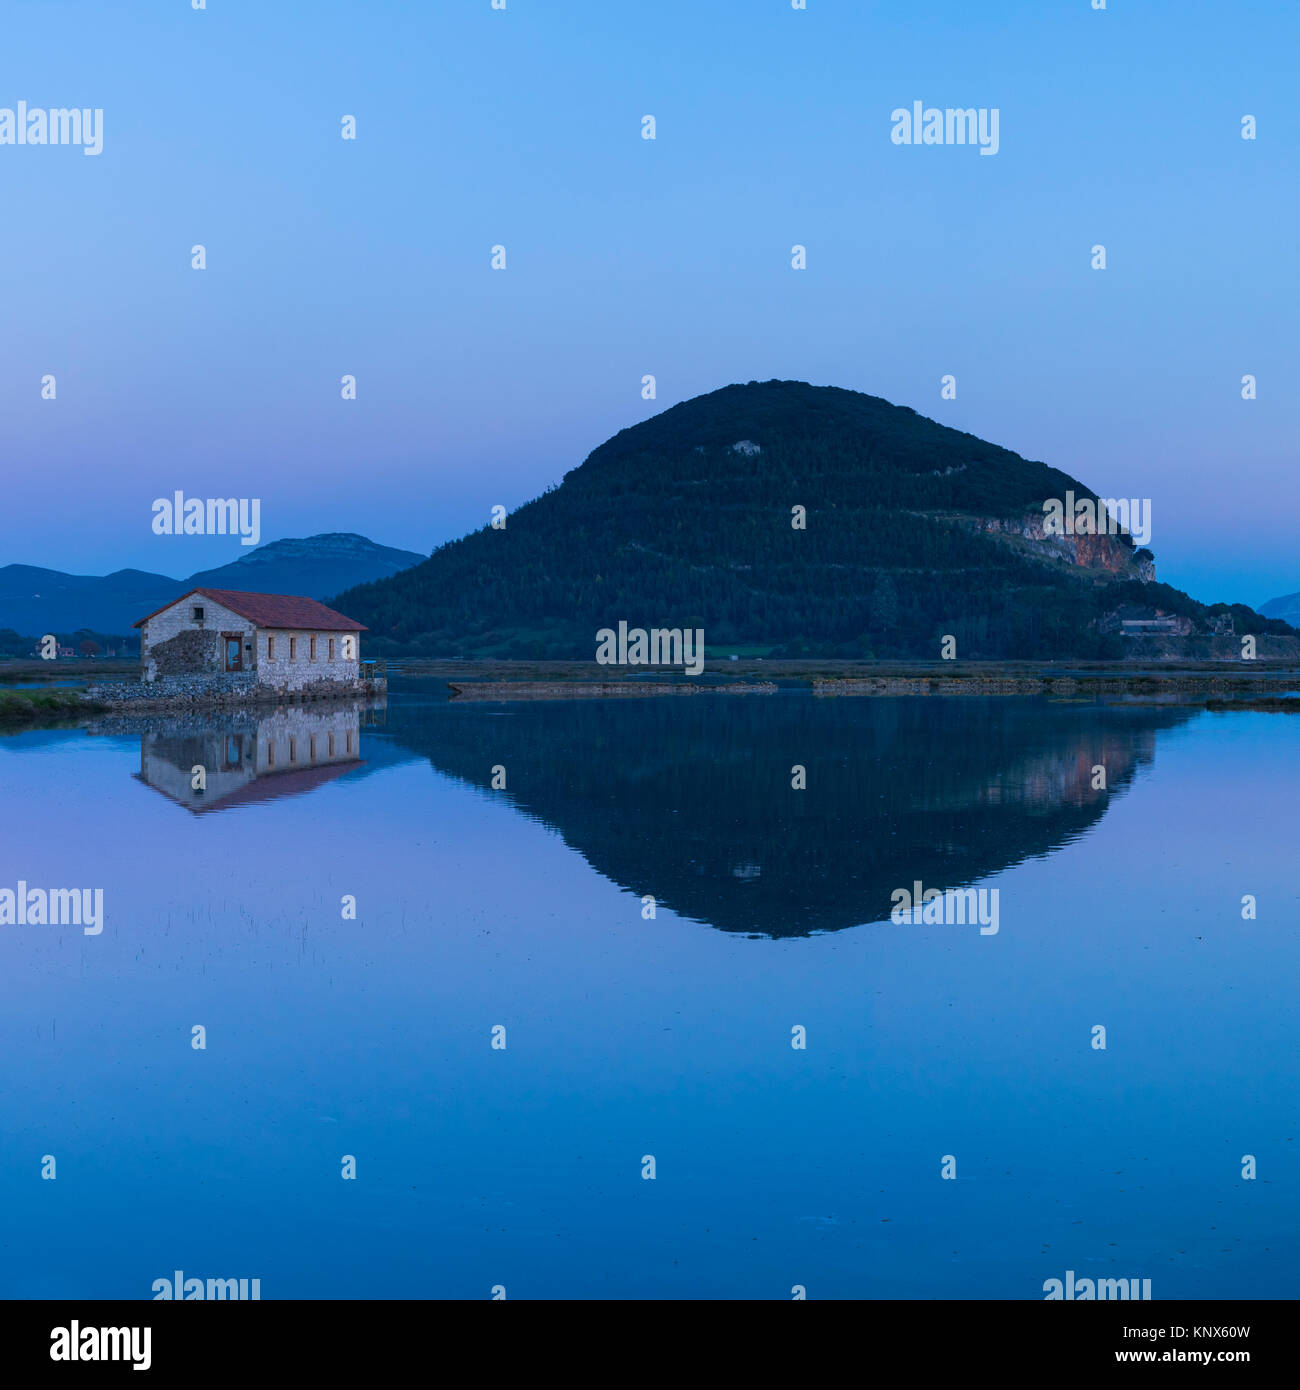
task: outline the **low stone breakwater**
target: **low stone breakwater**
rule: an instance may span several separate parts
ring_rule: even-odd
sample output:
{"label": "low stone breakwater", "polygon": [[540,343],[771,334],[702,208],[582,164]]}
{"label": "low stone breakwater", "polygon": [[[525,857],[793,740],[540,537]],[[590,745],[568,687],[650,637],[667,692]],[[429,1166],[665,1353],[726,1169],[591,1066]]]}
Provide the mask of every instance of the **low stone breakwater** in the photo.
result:
{"label": "low stone breakwater", "polygon": [[369,680],[312,682],[296,690],[280,690],[257,681],[252,673],[235,673],[225,676],[164,676],[150,682],[117,682],[92,685],[85,690],[85,699],[108,710],[183,710],[199,708],[238,708],[256,705],[292,703],[296,704],[328,700],[353,699],[386,692],[387,682],[384,676]]}
{"label": "low stone breakwater", "polygon": [[728,684],[689,684],[681,682],[618,681],[606,682],[571,682],[486,681],[482,682],[448,683],[454,699],[502,700],[653,697],[658,696],[690,696],[715,694],[774,694],[778,689],[774,682],[748,682]]}

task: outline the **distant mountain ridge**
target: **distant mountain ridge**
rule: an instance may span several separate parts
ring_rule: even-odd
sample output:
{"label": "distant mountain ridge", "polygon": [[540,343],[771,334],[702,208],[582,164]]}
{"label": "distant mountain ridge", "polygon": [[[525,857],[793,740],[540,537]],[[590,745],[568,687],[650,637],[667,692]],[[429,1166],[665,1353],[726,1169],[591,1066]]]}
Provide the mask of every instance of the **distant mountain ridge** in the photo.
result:
{"label": "distant mountain ridge", "polygon": [[104,576],[79,576],[44,568],[14,564],[0,567],[0,627],[30,636],[87,629],[104,633],[127,634],[135,621],[195,587],[300,595],[323,600],[343,589],[392,576],[426,558],[419,553],[383,546],[354,533],[328,533],[304,538],[288,538],[268,543],[225,565],[179,579],[129,568]]}
{"label": "distant mountain ridge", "polygon": [[1300,591],[1269,600],[1260,606],[1258,611],[1266,617],[1285,621],[1293,626],[1300,627]]}
{"label": "distant mountain ridge", "polygon": [[403,573],[335,596],[334,605],[368,625],[371,652],[394,655],[593,658],[599,629],[628,626],[703,629],[706,645],[795,657],[939,657],[943,635],[955,636],[958,657],[1122,657],[1157,638],[1127,635],[1146,625],[1209,643],[1246,630],[1295,640],[1295,634],[1239,605],[1204,605],[1155,579],[1154,557],[1127,534],[1057,535],[1046,532],[1044,502],[1069,496],[1097,501],[1097,494],[1070,475],[867,394],[791,381],[738,384],[686,401],[615,435],[547,492],[510,514],[503,529],[487,527],[439,548],[423,563]]}

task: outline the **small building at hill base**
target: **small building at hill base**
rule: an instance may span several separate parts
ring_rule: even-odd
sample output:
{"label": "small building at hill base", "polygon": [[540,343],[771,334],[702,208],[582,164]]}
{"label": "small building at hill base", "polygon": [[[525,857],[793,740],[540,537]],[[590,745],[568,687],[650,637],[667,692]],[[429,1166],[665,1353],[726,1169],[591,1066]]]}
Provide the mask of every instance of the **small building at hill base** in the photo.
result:
{"label": "small building at hill base", "polygon": [[312,598],[196,588],[132,625],[141,630],[142,683],[147,687],[190,686],[194,694],[305,695],[353,694],[376,684],[361,662],[360,638],[366,627]]}
{"label": "small building at hill base", "polygon": [[1157,636],[1189,636],[1193,630],[1192,620],[1187,616],[1168,613],[1160,609],[1130,605],[1122,606],[1104,615],[1096,624],[1098,631],[1109,634],[1116,633],[1126,637]]}

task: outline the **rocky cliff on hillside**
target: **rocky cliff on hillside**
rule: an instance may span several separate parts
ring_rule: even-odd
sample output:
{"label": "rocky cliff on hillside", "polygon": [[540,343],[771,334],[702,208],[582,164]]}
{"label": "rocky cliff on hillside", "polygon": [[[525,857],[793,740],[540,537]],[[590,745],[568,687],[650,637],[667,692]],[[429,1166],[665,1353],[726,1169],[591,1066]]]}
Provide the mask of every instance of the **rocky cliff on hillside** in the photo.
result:
{"label": "rocky cliff on hillside", "polygon": [[988,534],[1018,539],[1044,559],[1099,572],[1099,576],[1133,578],[1146,584],[1156,580],[1154,557],[1145,549],[1135,550],[1129,537],[1118,534],[1048,534],[1042,513],[1032,513],[1022,517],[978,517],[970,520],[976,528]]}

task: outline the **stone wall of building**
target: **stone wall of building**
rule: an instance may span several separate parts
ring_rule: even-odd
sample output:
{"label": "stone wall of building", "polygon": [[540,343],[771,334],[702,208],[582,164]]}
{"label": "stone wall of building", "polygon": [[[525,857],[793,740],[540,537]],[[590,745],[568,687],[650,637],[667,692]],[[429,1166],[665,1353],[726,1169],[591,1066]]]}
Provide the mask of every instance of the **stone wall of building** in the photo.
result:
{"label": "stone wall of building", "polygon": [[[143,680],[150,681],[161,675],[207,674],[214,671],[224,675],[225,659],[221,633],[239,633],[244,650],[243,658],[246,675],[254,669],[256,655],[255,628],[249,621],[205,596],[195,594],[188,596],[149,619],[141,630]],[[209,644],[215,644],[218,663],[214,666],[203,665],[187,671],[179,668],[174,658],[187,650],[186,642],[176,646],[176,639],[184,634],[192,634],[187,640],[196,659],[205,660]],[[203,620],[194,619],[193,612],[196,607],[203,610]],[[160,661],[159,649],[165,649]]]}
{"label": "stone wall of building", "polygon": [[215,674],[171,675],[157,676],[153,681],[127,682],[108,682],[87,687],[85,694],[89,700],[114,707],[127,705],[213,703],[243,704],[265,697],[259,690],[255,672],[229,673]]}
{"label": "stone wall of building", "polygon": [[149,650],[151,666],[156,678],[175,675],[210,674],[224,673],[224,654],[221,636],[216,630],[195,628],[181,631],[166,640],[153,642]]}
{"label": "stone wall of building", "polygon": [[[261,683],[276,690],[288,692],[308,692],[326,683],[351,685],[359,679],[360,646],[358,634],[353,633],[276,630],[258,632],[257,637],[257,673]],[[316,642],[314,659],[312,653],[312,637]],[[348,650],[353,654],[349,658],[344,655]],[[334,654],[330,656],[331,640]]]}
{"label": "stone wall of building", "polygon": [[[87,699],[113,710],[134,709],[183,710],[207,707],[244,708],[281,702],[281,691],[259,681],[254,671],[213,675],[161,676],[152,681],[128,682],[106,682],[88,687],[84,693]],[[373,681],[358,679],[326,679],[307,683],[294,691],[294,699],[299,702],[336,701],[343,697],[362,698],[386,694],[387,680],[382,677]]]}

